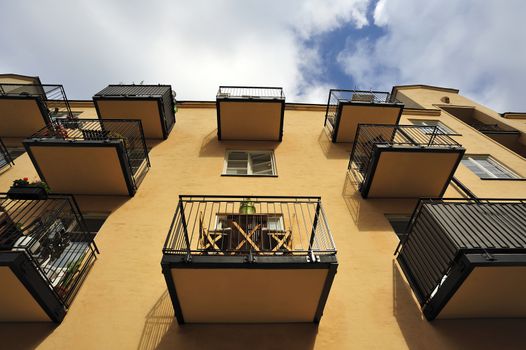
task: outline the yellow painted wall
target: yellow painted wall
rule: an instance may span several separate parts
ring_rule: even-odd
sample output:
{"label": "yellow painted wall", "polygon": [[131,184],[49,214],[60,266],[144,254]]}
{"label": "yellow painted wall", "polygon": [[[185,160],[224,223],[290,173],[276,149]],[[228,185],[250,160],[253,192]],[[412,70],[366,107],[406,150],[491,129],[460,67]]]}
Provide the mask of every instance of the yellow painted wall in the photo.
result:
{"label": "yellow painted wall", "polygon": [[[210,348],[249,349],[419,349],[516,348],[526,326],[526,320],[467,320],[428,322],[423,318],[403,277],[393,264],[393,256],[398,240],[384,214],[411,213],[415,200],[362,200],[346,173],[350,148],[346,145],[327,143],[327,137],[323,130],[324,110],[287,109],[285,113],[284,137],[282,143],[262,142],[217,142],[215,103],[209,108],[179,108],[176,125],[167,140],[154,144],[150,154],[152,166],[134,198],[80,197],[79,202],[84,209],[114,210],[96,238],[101,254],[87,278],[62,324],[56,328],[9,324],[0,326],[0,338],[6,348],[20,347],[93,349],[205,349]],[[161,250],[176,207],[178,194],[317,195],[321,195],[328,220],[338,251],[339,267],[320,326],[287,324],[271,325],[177,325],[160,266]],[[274,178],[221,177],[226,149],[259,149],[274,148],[279,176]],[[412,109],[410,118],[438,118],[463,135],[455,138],[467,148],[469,153],[490,153],[516,171],[526,176],[526,161],[503,147],[449,116],[420,116]],[[482,181],[460,165],[457,176],[476,193],[482,196],[526,197],[526,182]],[[5,191],[14,178],[35,175],[26,154],[17,160],[16,166],[0,175],[0,189]],[[451,186],[447,192],[448,197],[461,195]]]}

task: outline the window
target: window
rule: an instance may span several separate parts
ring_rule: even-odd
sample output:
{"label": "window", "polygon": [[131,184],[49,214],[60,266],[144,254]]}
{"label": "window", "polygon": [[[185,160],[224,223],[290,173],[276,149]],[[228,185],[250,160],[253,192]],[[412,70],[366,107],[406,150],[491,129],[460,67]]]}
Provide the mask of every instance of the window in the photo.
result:
{"label": "window", "polygon": [[496,160],[490,156],[486,155],[465,155],[462,161],[462,164],[469,168],[473,172],[477,175],[482,179],[516,179],[521,177],[514,173]]}
{"label": "window", "polygon": [[415,119],[410,121],[415,125],[422,126],[428,126],[428,128],[422,128],[426,134],[431,134],[435,131],[435,127],[437,128],[436,133],[441,134],[449,135],[453,135],[457,133],[451,129],[445,125],[445,124],[440,121],[436,120],[420,120]]}
{"label": "window", "polygon": [[225,163],[223,175],[240,175],[263,176],[275,176],[276,174],[274,155],[272,151],[227,151],[225,159]]}

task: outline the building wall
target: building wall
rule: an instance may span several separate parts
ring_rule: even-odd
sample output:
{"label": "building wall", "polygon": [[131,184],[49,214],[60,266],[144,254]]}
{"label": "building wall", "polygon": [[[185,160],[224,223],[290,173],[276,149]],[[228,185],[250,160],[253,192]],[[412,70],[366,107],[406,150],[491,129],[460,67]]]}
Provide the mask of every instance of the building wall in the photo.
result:
{"label": "building wall", "polygon": [[[410,349],[508,348],[515,348],[526,325],[525,320],[467,320],[427,322],[423,318],[406,282],[394,263],[393,256],[398,240],[384,214],[409,214],[414,208],[415,200],[363,200],[346,174],[350,145],[331,144],[323,130],[324,108],[295,107],[285,110],[283,142],[217,142],[215,104],[191,106],[179,108],[175,127],[167,140],[151,144],[150,156],[152,167],[134,197],[78,197],[84,211],[113,211],[95,240],[101,253],[62,324],[58,327],[12,324],[0,325],[0,338],[5,347],[133,349],[273,348],[296,349]],[[302,195],[320,195],[338,251],[339,268],[320,324],[248,325],[177,325],[160,266],[162,247],[175,211],[179,194]],[[402,118],[440,119],[463,136],[454,137],[467,148],[469,153],[489,153],[519,173],[526,175],[526,161],[495,142],[447,115],[429,116],[435,112],[412,110]],[[274,149],[278,173],[276,178],[221,177],[226,149]],[[482,181],[461,166],[455,175],[480,196],[525,197],[526,182],[506,181]],[[15,167],[0,175],[0,191],[6,191],[14,178],[36,176],[26,154],[17,159]],[[445,195],[459,198],[459,193],[452,185]]]}

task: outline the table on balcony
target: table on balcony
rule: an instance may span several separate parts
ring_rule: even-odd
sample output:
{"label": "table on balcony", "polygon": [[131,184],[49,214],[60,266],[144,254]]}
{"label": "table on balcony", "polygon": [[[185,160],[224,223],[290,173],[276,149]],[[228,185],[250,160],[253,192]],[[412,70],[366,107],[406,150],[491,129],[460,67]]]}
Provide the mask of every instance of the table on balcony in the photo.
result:
{"label": "table on balcony", "polygon": [[254,213],[248,214],[216,213],[216,219],[215,228],[207,230],[203,226],[201,230],[202,240],[201,245],[204,249],[217,250],[243,251],[250,250],[257,252],[274,252],[282,250],[291,251],[292,231],[284,229],[283,218],[283,214],[279,213]]}

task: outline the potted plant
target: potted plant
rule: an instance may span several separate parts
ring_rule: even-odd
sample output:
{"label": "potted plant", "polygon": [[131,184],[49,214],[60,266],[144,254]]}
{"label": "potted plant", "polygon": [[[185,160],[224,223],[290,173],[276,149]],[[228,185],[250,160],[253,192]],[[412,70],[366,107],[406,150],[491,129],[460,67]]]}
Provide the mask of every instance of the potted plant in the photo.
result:
{"label": "potted plant", "polygon": [[7,194],[9,199],[47,199],[50,189],[48,185],[43,181],[37,180],[32,182],[31,183],[27,177],[26,178],[14,180],[12,185]]}
{"label": "potted plant", "polygon": [[68,262],[66,266],[66,271],[59,284],[56,288],[57,293],[64,298],[66,297],[71,287],[72,282],[73,282],[75,277],[79,271],[84,255],[78,258],[79,259]]}
{"label": "potted plant", "polygon": [[252,202],[250,198],[244,198],[240,205],[239,212],[241,214],[254,214],[256,213],[256,209],[253,200]]}

